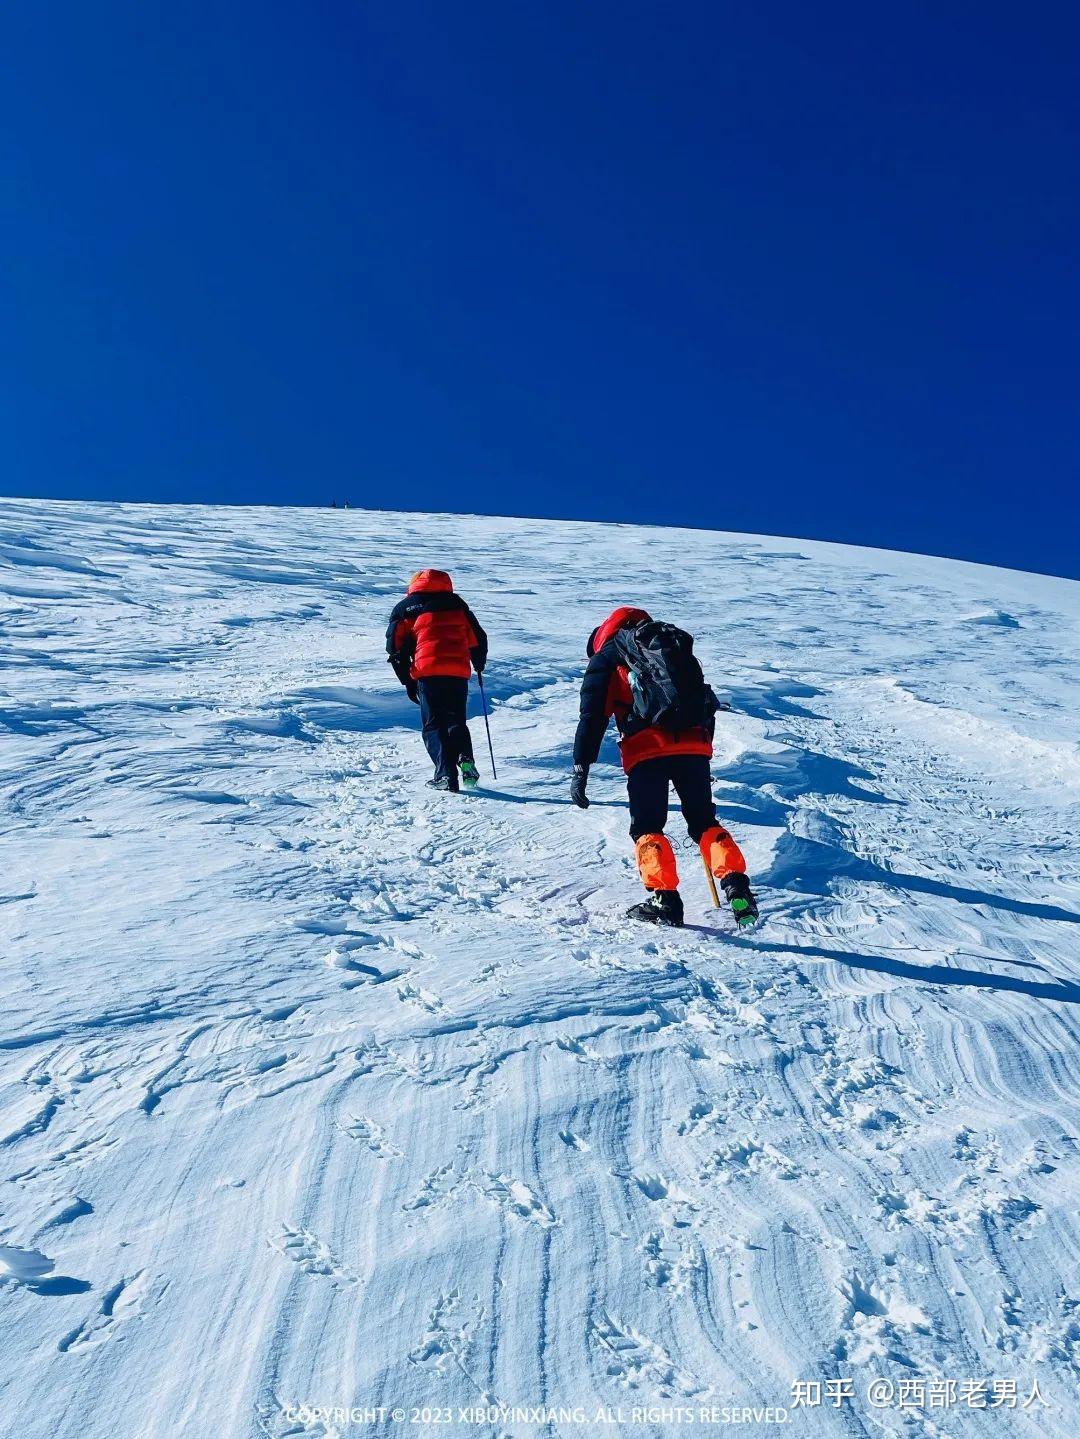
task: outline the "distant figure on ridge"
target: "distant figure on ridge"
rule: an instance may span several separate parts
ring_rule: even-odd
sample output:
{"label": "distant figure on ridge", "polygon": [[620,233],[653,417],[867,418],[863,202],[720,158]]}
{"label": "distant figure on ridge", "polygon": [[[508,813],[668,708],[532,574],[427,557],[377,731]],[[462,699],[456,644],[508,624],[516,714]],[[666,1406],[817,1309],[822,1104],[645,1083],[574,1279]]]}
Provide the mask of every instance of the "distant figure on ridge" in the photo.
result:
{"label": "distant figure on ridge", "polygon": [[420,705],[423,739],[436,771],[428,784],[437,789],[458,792],[460,776],[467,788],[475,787],[479,778],[466,719],[468,681],[473,668],[481,674],[487,659],[487,636],[464,600],[454,593],[450,576],[441,570],[423,569],[411,578],[406,596],[392,611],[385,637],[389,661],[412,701]]}
{"label": "distant figure on ridge", "polygon": [[626,606],[616,609],[591,635],[586,650],[589,660],[581,688],[580,717],[574,744],[571,798],[582,809],[589,807],[586,789],[589,768],[598,757],[608,720],[614,715],[619,732],[622,762],[627,778],[632,835],[639,872],[650,897],[627,911],[631,917],[667,926],[682,926],[683,908],[674,852],[665,834],[670,785],[674,785],[691,838],[699,844],[714,895],[717,878],[740,926],[753,925],[759,912],[747,878],[744,857],[730,834],[718,823],[712,793],[710,762],[717,701],[692,651],[692,637],[671,625],[653,622],[643,609]]}

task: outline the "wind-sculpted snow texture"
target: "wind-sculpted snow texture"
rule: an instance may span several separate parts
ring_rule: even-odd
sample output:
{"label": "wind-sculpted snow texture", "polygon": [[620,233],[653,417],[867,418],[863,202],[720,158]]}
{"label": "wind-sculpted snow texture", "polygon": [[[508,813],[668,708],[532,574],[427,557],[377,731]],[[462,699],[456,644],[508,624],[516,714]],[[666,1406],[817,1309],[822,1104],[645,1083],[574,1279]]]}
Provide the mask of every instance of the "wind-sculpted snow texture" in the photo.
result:
{"label": "wind-sculpted snow texture", "polygon": [[[0,1057],[0,1432],[24,1439],[325,1436],[366,1431],[292,1406],[671,1405],[787,1405],[792,1434],[1076,1435],[1080,1365],[1080,754],[1076,743],[1080,586],[957,563],[792,541],[610,526],[317,510],[225,510],[6,502],[0,505],[3,1018]],[[614,605],[632,601],[695,632],[706,672],[734,705],[720,720],[714,769],[720,812],[745,847],[766,922],[746,937],[710,907],[699,858],[673,820],[690,925],[681,933],[632,926],[622,912],[637,897],[622,777],[610,742],[592,776],[587,814],[568,804],[567,775],[586,635]],[[490,784],[479,718],[474,731],[487,790],[458,797],[430,793],[415,713],[383,659],[384,620],[413,569],[448,567],[492,637],[489,694],[500,778]],[[864,1387],[874,1378],[957,1381],[949,1407],[870,1407]],[[970,1379],[1017,1381],[1017,1407],[973,1408],[959,1396]],[[792,1382],[849,1379],[855,1399],[792,1409]],[[581,1426],[508,1421],[472,1433],[582,1434]],[[674,1425],[626,1420],[626,1432],[658,1435]]]}

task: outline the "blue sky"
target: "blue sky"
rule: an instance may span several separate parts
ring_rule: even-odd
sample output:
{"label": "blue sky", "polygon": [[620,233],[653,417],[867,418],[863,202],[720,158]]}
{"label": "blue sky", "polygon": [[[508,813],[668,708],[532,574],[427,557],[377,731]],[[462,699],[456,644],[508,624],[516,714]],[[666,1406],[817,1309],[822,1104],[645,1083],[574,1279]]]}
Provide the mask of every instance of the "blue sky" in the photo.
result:
{"label": "blue sky", "polygon": [[34,496],[388,506],[695,525],[880,544],[1080,576],[1074,497],[1080,466],[1080,65],[1080,12],[1061,6],[525,3],[128,3],[42,3],[10,7],[0,23],[5,62],[0,121],[0,492]]}

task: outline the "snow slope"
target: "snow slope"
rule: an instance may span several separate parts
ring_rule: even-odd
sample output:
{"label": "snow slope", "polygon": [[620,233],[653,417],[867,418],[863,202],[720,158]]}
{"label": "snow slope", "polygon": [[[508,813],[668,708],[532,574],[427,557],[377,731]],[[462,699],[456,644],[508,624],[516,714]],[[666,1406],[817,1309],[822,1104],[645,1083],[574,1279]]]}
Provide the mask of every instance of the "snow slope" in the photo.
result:
{"label": "snow slope", "polygon": [[[475,1434],[674,1433],[671,1417],[634,1423],[632,1406],[788,1405],[792,1433],[1074,1436],[1080,1429],[1080,958],[1080,757],[1076,730],[1080,585],[958,563],[794,541],[624,527],[358,512],[133,507],[0,502],[2,870],[0,874],[0,1432],[26,1438],[312,1436],[403,1430],[290,1412],[292,1406],[622,1405],[622,1425],[472,1423]],[[746,938],[710,909],[697,856],[673,815],[691,927],[681,934],[634,929],[621,916],[638,891],[614,746],[594,772],[587,814],[568,805],[567,774],[585,637],[612,606],[630,599],[695,631],[708,674],[735,706],[720,722],[714,771],[721,813],[746,849],[767,922]],[[383,660],[384,621],[412,569],[447,566],[489,630],[498,782],[476,798],[431,794],[415,716]],[[871,1407],[863,1391],[873,1378],[1016,1380],[1018,1406]],[[792,1381],[847,1379],[856,1398],[791,1410]]]}

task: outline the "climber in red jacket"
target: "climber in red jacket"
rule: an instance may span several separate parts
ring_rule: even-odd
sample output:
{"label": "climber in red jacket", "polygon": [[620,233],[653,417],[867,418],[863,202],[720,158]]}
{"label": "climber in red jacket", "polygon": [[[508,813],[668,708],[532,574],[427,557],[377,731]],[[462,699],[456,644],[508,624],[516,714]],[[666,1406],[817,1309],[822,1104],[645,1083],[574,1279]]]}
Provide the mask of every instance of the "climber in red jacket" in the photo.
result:
{"label": "climber in red jacket", "polygon": [[571,798],[581,809],[589,806],[586,789],[589,768],[597,759],[609,718],[615,717],[630,806],[631,826],[639,872],[650,897],[627,911],[632,917],[674,927],[684,923],[674,851],[664,833],[670,785],[676,789],[691,838],[698,843],[708,869],[719,881],[740,926],[754,924],[759,912],[748,882],[743,854],[727,830],[718,823],[712,796],[710,764],[717,701],[693,655],[691,637],[673,626],[653,622],[644,610],[623,605],[592,633],[587,646],[588,664],[581,688],[580,717],[575,739]]}
{"label": "climber in red jacket", "polygon": [[392,611],[386,635],[387,658],[411,699],[420,705],[423,739],[436,770],[430,786],[456,792],[459,787],[458,771],[466,787],[474,787],[479,778],[466,719],[468,681],[473,668],[481,674],[487,659],[487,636],[466,603],[454,592],[450,576],[441,570],[425,569],[412,576],[405,598]]}

